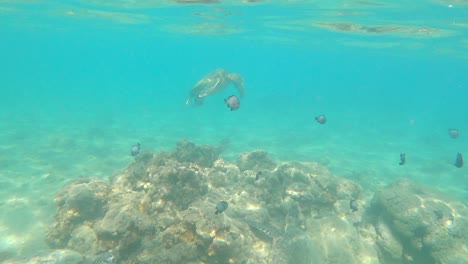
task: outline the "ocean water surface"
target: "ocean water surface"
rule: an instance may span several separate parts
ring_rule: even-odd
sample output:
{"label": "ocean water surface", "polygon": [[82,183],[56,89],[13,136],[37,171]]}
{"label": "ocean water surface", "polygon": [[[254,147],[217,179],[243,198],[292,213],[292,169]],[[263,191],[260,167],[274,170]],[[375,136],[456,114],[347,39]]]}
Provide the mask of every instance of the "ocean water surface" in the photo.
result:
{"label": "ocean water surface", "polygon": [[[355,182],[370,194],[403,177],[437,190],[463,204],[468,203],[468,173],[466,167],[458,168],[454,166],[457,153],[468,155],[468,2],[463,0],[403,1],[196,1],[116,1],[78,0],[73,1],[0,1],[0,261],[36,256],[50,249],[44,240],[56,210],[54,196],[65,184],[78,178],[93,176],[106,180],[135,160],[129,153],[131,145],[139,142],[145,151],[171,151],[179,140],[186,139],[197,144],[227,144],[220,157],[233,164],[241,153],[263,149],[276,161],[314,161],[326,166],[335,175]],[[220,93],[208,96],[202,106],[184,105],[192,87],[207,74],[220,67],[244,77],[246,93],[238,110],[230,112],[223,101],[227,96],[239,95],[232,85]],[[460,138],[452,139],[447,132],[452,128],[460,130]],[[315,116],[327,115],[327,123],[322,125],[315,121]],[[400,153],[406,153],[407,163],[400,167]]]}

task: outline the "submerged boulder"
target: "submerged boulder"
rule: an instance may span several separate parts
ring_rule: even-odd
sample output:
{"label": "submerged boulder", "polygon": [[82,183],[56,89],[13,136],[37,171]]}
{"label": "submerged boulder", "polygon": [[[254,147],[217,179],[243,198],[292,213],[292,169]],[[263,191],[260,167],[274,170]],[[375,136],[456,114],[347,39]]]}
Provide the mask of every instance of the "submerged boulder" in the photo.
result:
{"label": "submerged boulder", "polygon": [[370,214],[374,219],[378,231],[393,240],[399,240],[403,246],[402,250],[382,242],[378,243],[382,250],[394,259],[396,254],[403,251],[405,258],[412,259],[417,263],[463,263],[458,261],[468,259],[468,208],[461,203],[448,198],[433,190],[408,180],[400,180],[384,189],[376,192],[373,199]]}

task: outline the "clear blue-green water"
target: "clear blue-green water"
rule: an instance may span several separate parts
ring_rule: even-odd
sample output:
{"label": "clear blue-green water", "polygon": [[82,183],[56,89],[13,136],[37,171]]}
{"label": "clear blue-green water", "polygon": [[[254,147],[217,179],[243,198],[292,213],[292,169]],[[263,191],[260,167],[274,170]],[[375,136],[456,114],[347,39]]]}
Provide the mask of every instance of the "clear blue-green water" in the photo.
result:
{"label": "clear blue-green water", "polygon": [[[138,141],[146,151],[172,150],[182,137],[200,144],[214,144],[228,140],[228,148],[221,157],[233,162],[241,152],[264,148],[276,160],[317,161],[328,166],[335,175],[357,181],[362,187],[373,190],[403,177],[434,187],[466,203],[468,198],[468,173],[466,167],[457,168],[453,165],[457,152],[468,155],[468,1],[369,2],[361,1],[311,1],[246,3],[239,1],[210,4],[180,4],[169,2],[95,1],[0,1],[0,212],[0,232],[5,239],[12,238],[26,254],[45,248],[43,234],[55,211],[53,196],[66,182],[81,176],[109,177],[132,161],[129,148]],[[246,93],[239,110],[230,112],[222,100],[237,91],[232,87],[219,94],[209,96],[202,107],[183,107],[191,88],[204,76],[219,67],[240,74],[245,78]],[[460,137],[452,140],[447,133],[448,128],[459,128]],[[328,123],[322,126],[313,120],[319,114],[327,115]],[[407,154],[407,165],[398,166],[399,156],[402,152]]]}

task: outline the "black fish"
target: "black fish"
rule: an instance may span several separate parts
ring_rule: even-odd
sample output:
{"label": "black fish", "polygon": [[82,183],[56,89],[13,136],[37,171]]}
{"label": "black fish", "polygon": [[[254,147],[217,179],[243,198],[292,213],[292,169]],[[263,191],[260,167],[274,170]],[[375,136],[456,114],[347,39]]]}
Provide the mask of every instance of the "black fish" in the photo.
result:
{"label": "black fish", "polygon": [[256,174],[255,180],[258,181],[259,180],[262,173],[262,171],[258,171]]}
{"label": "black fish", "polygon": [[405,153],[401,153],[400,156],[400,161],[399,165],[405,165],[406,161],[406,155]]}
{"label": "black fish", "polygon": [[462,155],[461,153],[457,153],[457,155],[456,160],[454,165],[458,168],[462,168],[464,164]]}
{"label": "black fish", "polygon": [[138,155],[140,151],[140,143],[136,143],[138,144],[133,145],[131,149],[131,155],[134,156]]}
{"label": "black fish", "polygon": [[240,106],[240,101],[237,96],[233,95],[232,95],[225,99],[224,100],[227,106],[228,107],[232,110],[231,111],[237,110]]}
{"label": "black fish", "polygon": [[215,213],[216,215],[225,211],[228,207],[228,203],[225,201],[220,201],[216,206],[216,211]]}
{"label": "black fish", "polygon": [[350,208],[352,211],[353,212],[359,211],[358,210],[358,205],[355,199],[351,199],[350,202]]}
{"label": "black fish", "polygon": [[459,136],[459,130],[457,129],[448,129],[449,136],[454,139],[457,139]]}
{"label": "black fish", "polygon": [[325,115],[320,115],[316,117],[315,118],[315,119],[318,123],[323,124],[325,124],[327,121],[327,119]]}

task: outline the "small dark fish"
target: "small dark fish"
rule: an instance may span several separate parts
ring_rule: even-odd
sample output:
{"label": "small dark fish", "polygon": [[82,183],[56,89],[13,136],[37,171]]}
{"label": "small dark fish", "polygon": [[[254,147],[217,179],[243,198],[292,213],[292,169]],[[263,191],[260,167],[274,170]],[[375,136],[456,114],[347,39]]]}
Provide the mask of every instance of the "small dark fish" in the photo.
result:
{"label": "small dark fish", "polygon": [[457,155],[456,160],[454,165],[458,168],[462,168],[464,164],[462,155],[461,153],[457,153]]}
{"label": "small dark fish", "polygon": [[140,143],[138,143],[134,145],[131,148],[131,155],[134,156],[138,155],[140,151]]}
{"label": "small dark fish", "polygon": [[258,171],[256,174],[255,181],[258,181],[259,180],[262,173],[262,171]]}
{"label": "small dark fish", "polygon": [[444,217],[443,211],[441,210],[435,210],[433,211],[439,221],[441,219]]}
{"label": "small dark fish", "polygon": [[297,218],[299,215],[299,209],[297,205],[292,206],[289,210],[288,209],[287,216],[290,217]]}
{"label": "small dark fish", "polygon": [[323,124],[325,124],[327,121],[327,119],[325,115],[320,115],[316,117],[315,118],[315,119],[318,123]]}
{"label": "small dark fish", "polygon": [[405,165],[406,163],[406,155],[405,153],[401,153],[400,156],[400,161],[399,165]]}
{"label": "small dark fish", "polygon": [[215,214],[218,215],[220,213],[224,212],[228,207],[228,203],[225,201],[220,201],[216,206],[216,210]]}
{"label": "small dark fish", "polygon": [[232,95],[225,99],[224,100],[227,106],[228,107],[232,110],[231,111],[237,110],[240,106],[240,101],[237,96],[233,95]]}
{"label": "small dark fish", "polygon": [[359,211],[358,210],[358,205],[355,199],[351,199],[350,202],[350,208],[352,211],[353,212]]}
{"label": "small dark fish", "polygon": [[448,129],[449,136],[453,139],[457,139],[459,136],[459,130],[457,129]]}

